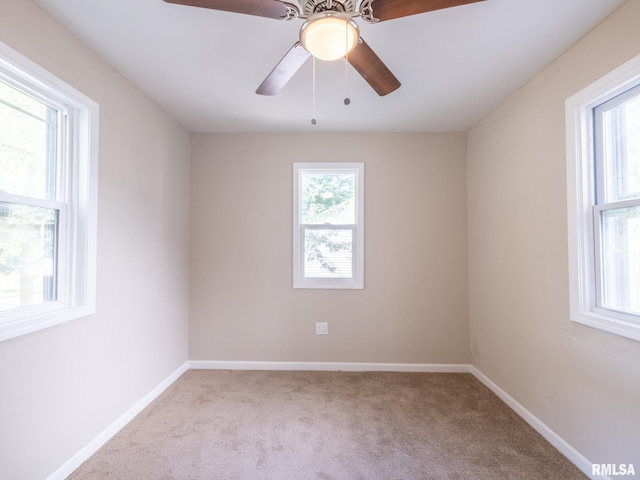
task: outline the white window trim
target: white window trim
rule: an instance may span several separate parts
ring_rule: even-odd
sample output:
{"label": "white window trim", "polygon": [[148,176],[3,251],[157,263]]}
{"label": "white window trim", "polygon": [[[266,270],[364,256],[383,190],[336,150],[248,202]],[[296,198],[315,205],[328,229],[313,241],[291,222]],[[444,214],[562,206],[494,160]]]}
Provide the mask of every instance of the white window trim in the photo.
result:
{"label": "white window trim", "polygon": [[637,56],[566,100],[567,174],[568,239],[570,296],[570,317],[572,321],[635,340],[640,340],[640,324],[637,317],[609,310],[598,308],[596,295],[597,277],[595,254],[594,231],[595,180],[593,112],[594,108],[640,83],[640,56]]}
{"label": "white window trim", "polygon": [[[316,163],[293,163],[293,288],[300,289],[364,289],[364,163],[344,162]],[[332,225],[332,229],[346,228],[354,230],[353,254],[353,278],[349,279],[339,278],[304,278],[303,271],[304,263],[302,257],[304,250],[304,229],[300,221],[300,203],[299,188],[301,171],[309,172],[315,170],[322,173],[340,172],[346,170],[355,171],[357,176],[356,181],[356,226]]]}
{"label": "white window trim", "polygon": [[99,107],[97,103],[8,46],[0,41],[0,77],[9,83],[20,82],[22,89],[25,84],[30,93],[37,97],[46,97],[49,104],[51,98],[58,99],[68,114],[64,120],[63,128],[68,129],[70,144],[64,146],[68,151],[70,172],[62,170],[61,175],[69,178],[65,194],[66,201],[60,211],[59,235],[66,247],[59,252],[60,272],[60,298],[55,302],[9,310],[0,314],[0,342],[95,313],[96,293],[97,202],[98,174],[98,131]]}

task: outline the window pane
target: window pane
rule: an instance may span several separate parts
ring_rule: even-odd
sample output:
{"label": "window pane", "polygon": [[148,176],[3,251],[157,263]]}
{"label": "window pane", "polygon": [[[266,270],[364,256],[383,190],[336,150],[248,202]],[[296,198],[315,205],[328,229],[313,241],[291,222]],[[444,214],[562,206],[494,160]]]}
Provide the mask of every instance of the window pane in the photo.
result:
{"label": "window pane", "polygon": [[606,202],[612,202],[640,197],[640,91],[636,96],[617,106],[606,111],[603,118],[604,136],[604,156],[605,194]]}
{"label": "window pane", "polygon": [[55,199],[55,169],[58,111],[40,102],[5,83],[0,82],[0,189],[9,193],[43,199]]}
{"label": "window pane", "polygon": [[601,212],[602,258],[602,285],[603,307],[622,312],[638,315],[640,314],[640,206],[607,210]]}
{"label": "window pane", "polygon": [[304,276],[308,278],[352,278],[353,238],[352,230],[348,229],[333,230],[329,229],[305,229],[305,236]]}
{"label": "window pane", "polygon": [[302,223],[307,224],[355,224],[355,191],[356,173],[319,174],[303,173],[301,177],[301,201]]}
{"label": "window pane", "polygon": [[56,299],[55,275],[56,271],[56,241],[58,225],[58,210],[4,202],[0,202],[0,311],[11,309],[23,306],[39,304]]}

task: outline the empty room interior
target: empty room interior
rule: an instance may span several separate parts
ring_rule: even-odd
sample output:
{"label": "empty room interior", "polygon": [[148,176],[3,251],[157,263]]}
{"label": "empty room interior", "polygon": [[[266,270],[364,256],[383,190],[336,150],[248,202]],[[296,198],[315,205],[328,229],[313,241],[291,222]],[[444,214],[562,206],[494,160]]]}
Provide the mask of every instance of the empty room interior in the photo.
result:
{"label": "empty room interior", "polygon": [[[640,478],[640,27],[640,0],[326,1],[0,0],[0,419],[0,479],[132,478],[142,463],[167,462],[158,478],[404,478]],[[124,470],[108,470],[117,440],[135,451],[137,441],[122,436],[149,427],[153,443],[199,430],[205,420],[178,420],[180,433],[142,422],[170,422],[158,405],[173,398],[208,406],[217,417],[204,432],[212,446],[180,449],[152,444]],[[353,44],[334,61],[321,60],[304,34],[320,18],[337,18],[357,27]],[[26,151],[39,139],[17,139],[23,116],[44,125],[42,171],[48,186],[39,197]],[[254,415],[261,431],[226,437],[231,427]],[[280,415],[285,406],[294,412],[275,429],[261,415]],[[34,247],[26,246],[27,232],[39,231]],[[29,110],[33,101],[46,107],[41,117]],[[301,468],[287,463],[303,449]],[[520,423],[517,432],[501,423],[507,418]]]}

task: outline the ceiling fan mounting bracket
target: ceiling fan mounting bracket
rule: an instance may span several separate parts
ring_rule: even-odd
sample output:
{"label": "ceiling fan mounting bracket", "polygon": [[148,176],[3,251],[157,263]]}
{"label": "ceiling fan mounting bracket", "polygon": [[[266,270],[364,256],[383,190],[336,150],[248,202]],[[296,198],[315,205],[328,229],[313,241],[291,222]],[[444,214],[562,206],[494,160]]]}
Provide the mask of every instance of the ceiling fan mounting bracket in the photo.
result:
{"label": "ceiling fan mounting bracket", "polygon": [[286,14],[282,17],[281,18],[282,20],[287,21],[297,20],[300,16],[300,12],[299,7],[293,4],[283,1],[283,5],[285,6],[287,10]]}
{"label": "ceiling fan mounting bracket", "polygon": [[374,0],[362,0],[360,7],[360,15],[362,19],[370,23],[378,23],[379,19],[374,17],[373,4],[372,6]]}
{"label": "ceiling fan mounting bracket", "polygon": [[277,0],[286,7],[287,13],[280,19],[287,21],[302,19],[306,19],[315,14],[329,11],[333,11],[348,14],[353,17],[362,17],[363,20],[369,23],[378,23],[380,20],[373,15],[373,4],[374,0],[362,0],[357,11],[356,6],[357,0],[300,0],[300,7],[283,0]]}
{"label": "ceiling fan mounting bracket", "polygon": [[355,12],[355,6],[353,0],[300,0],[304,15],[307,17],[315,13],[319,13],[327,11],[333,11],[351,14]]}

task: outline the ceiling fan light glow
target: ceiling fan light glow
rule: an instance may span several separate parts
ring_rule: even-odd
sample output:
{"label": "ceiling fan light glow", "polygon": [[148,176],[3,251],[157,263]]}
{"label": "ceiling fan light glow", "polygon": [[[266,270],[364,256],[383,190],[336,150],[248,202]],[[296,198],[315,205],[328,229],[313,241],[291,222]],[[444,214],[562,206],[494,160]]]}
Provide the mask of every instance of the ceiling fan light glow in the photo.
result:
{"label": "ceiling fan light glow", "polygon": [[303,25],[300,31],[300,40],[304,48],[312,55],[321,60],[332,61],[343,57],[356,46],[359,39],[359,32],[357,24],[353,21],[349,15],[339,12],[328,11],[312,15]]}

